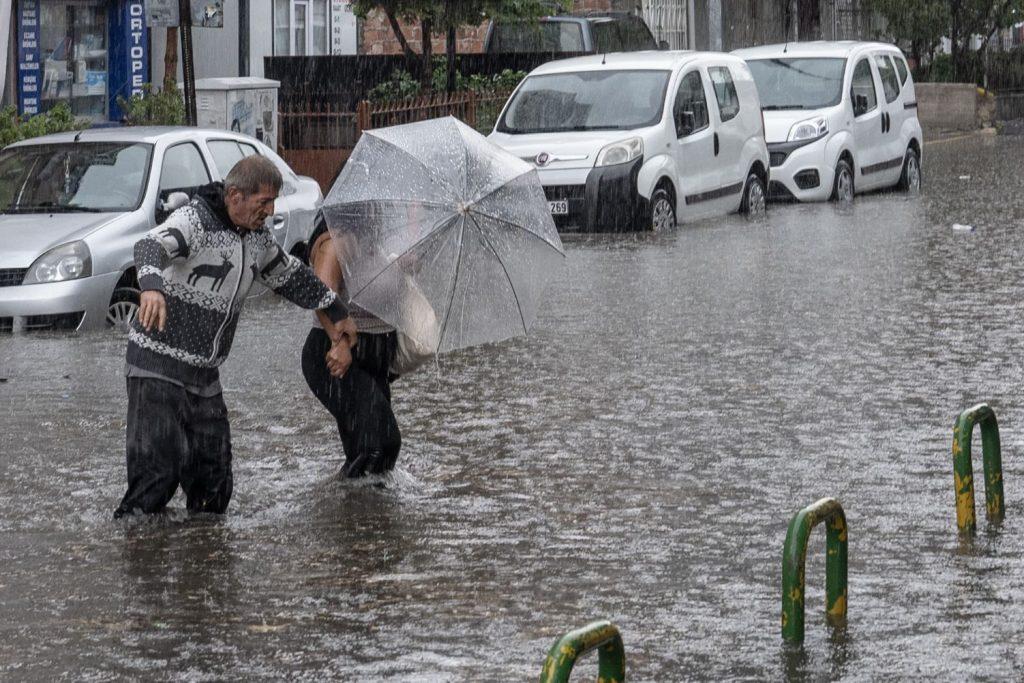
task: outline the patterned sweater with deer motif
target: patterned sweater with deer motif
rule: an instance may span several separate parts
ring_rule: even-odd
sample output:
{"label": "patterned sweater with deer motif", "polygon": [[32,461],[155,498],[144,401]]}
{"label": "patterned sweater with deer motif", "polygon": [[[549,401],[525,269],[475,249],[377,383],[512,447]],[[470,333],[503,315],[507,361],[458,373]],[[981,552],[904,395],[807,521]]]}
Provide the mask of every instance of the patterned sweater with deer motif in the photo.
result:
{"label": "patterned sweater with deer motif", "polygon": [[323,309],[334,323],[348,316],[346,306],[301,261],[285,252],[274,240],[267,229],[249,230],[236,228],[230,220],[224,203],[222,185],[214,183],[199,190],[191,203],[173,212],[168,219],[137,242],[134,253],[140,289],[162,291],[166,301],[167,317],[163,332],[153,327],[147,332],[136,320],[129,331],[127,364],[190,385],[204,386],[218,380],[217,368],[228,356],[245,298],[254,282],[259,282],[296,304],[308,309]]}

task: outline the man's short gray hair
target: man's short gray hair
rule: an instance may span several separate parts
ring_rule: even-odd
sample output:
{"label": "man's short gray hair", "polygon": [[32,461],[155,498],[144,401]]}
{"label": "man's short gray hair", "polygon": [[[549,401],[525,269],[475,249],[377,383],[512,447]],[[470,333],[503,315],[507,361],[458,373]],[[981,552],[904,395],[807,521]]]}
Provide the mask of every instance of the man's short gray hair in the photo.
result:
{"label": "man's short gray hair", "polygon": [[271,187],[275,193],[279,193],[283,182],[282,175],[273,162],[265,157],[255,154],[243,158],[234,165],[225,178],[224,185],[225,192],[235,187],[245,195],[251,195],[257,193],[264,187]]}

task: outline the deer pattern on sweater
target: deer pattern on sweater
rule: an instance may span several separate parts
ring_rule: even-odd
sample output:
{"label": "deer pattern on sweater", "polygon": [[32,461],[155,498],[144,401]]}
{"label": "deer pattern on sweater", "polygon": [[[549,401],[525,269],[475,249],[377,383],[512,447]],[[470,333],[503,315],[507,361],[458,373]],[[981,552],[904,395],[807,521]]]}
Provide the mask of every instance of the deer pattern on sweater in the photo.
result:
{"label": "deer pattern on sweater", "polygon": [[196,197],[190,204],[173,212],[164,223],[148,233],[135,245],[135,258],[140,289],[162,291],[167,307],[167,323],[163,332],[153,329],[147,331],[136,321],[129,333],[129,358],[134,346],[194,367],[216,367],[227,357],[245,298],[254,282],[259,282],[300,306],[310,309],[326,309],[333,320],[346,316],[345,308],[333,293],[298,259],[284,252],[265,228],[253,231],[237,229],[224,223],[203,198]]}

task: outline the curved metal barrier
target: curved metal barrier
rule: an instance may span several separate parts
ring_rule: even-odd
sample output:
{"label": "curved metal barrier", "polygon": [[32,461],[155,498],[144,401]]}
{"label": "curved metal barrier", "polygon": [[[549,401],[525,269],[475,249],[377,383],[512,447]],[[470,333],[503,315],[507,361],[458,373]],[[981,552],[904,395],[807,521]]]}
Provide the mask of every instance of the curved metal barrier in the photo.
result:
{"label": "curved metal barrier", "polygon": [[1004,503],[999,432],[996,417],[990,406],[983,403],[963,411],[956,420],[952,450],[954,465],[954,481],[958,527],[961,532],[973,533],[976,528],[971,441],[974,426],[980,423],[981,431],[987,518],[991,521],[1001,521],[1004,516]]}
{"label": "curved metal barrier", "polygon": [[594,649],[598,649],[598,682],[603,683],[622,683],[625,679],[625,659],[623,643],[618,628],[609,622],[601,620],[568,633],[554,643],[547,656],[540,678],[540,683],[567,683],[571,672],[578,658]]}
{"label": "curved metal barrier", "polygon": [[840,622],[846,618],[847,608],[847,529],[845,515],[841,504],[833,498],[824,498],[796,512],[789,525],[783,552],[782,609],[782,637],[789,642],[802,642],[804,638],[804,621],[805,567],[807,543],[812,529],[822,521],[827,521],[826,550],[826,614],[829,621]]}

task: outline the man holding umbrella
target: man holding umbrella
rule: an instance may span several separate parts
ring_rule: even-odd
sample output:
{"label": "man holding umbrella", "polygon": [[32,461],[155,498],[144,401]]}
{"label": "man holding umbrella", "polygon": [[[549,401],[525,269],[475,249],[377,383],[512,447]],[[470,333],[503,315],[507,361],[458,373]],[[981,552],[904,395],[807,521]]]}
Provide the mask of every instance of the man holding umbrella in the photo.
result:
{"label": "man holding umbrella", "polygon": [[128,401],[126,457],[128,489],[114,514],[115,519],[135,512],[150,513],[161,511],[181,484],[190,512],[224,513],[233,491],[230,432],[217,369],[227,358],[245,298],[256,280],[304,308],[315,309],[333,344],[326,352],[329,372],[340,377],[348,368],[355,327],[344,304],[303,264],[278,246],[264,226],[283,182],[280,173],[270,160],[254,154],[239,161],[229,172],[222,188],[218,182],[200,189],[190,204],[179,209],[135,245],[135,258],[141,292],[140,310],[129,334],[126,362]]}

